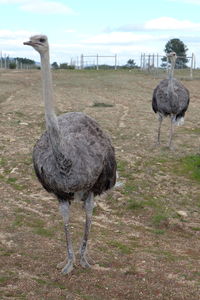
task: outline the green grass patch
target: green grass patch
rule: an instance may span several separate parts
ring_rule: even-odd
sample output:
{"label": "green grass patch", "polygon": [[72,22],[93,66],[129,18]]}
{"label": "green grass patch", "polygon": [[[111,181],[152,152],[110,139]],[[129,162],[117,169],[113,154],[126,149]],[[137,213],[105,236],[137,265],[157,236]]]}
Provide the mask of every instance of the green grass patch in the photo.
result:
{"label": "green grass patch", "polygon": [[42,279],[33,277],[35,278],[33,278],[38,284],[42,285],[46,285],[50,287],[51,286],[56,287],[61,289],[65,289],[65,286],[64,285],[59,283],[60,282],[52,282]]}
{"label": "green grass patch", "polygon": [[11,177],[7,179],[7,183],[11,184],[16,182],[17,180],[17,178],[13,177]]}
{"label": "green grass patch", "polygon": [[127,182],[125,185],[124,190],[123,190],[125,195],[128,195],[137,190],[137,187],[131,182]]}
{"label": "green grass patch", "polygon": [[160,208],[161,204],[160,201],[161,200],[157,198],[153,198],[152,196],[147,197],[149,196],[144,197],[146,198],[144,201],[145,206],[153,208]]}
{"label": "green grass patch", "polygon": [[134,210],[143,209],[144,207],[144,203],[141,201],[136,200],[132,199],[129,199],[128,202],[127,208],[130,210]]}
{"label": "green grass patch", "polygon": [[121,172],[125,172],[127,168],[127,162],[125,161],[121,161],[123,160],[119,161],[118,159],[117,166],[117,170],[119,170]]}
{"label": "green grass patch", "polygon": [[28,215],[28,216],[21,213],[20,215],[20,213],[16,215],[13,224],[14,227],[21,227],[23,226],[31,228],[33,233],[45,237],[53,237],[55,232],[55,228],[47,228],[45,227],[46,225],[44,221],[40,219],[38,219],[30,215]]}
{"label": "green grass patch", "polygon": [[27,188],[23,185],[19,184],[18,185],[15,181],[9,180],[13,178],[9,178],[7,181],[7,183],[8,183],[16,190],[20,191],[25,189]]}
{"label": "green grass patch", "polygon": [[152,218],[152,222],[155,227],[159,227],[164,225],[167,221],[168,217],[167,215],[163,214],[159,213],[161,214],[154,215]]}
{"label": "green grass patch", "polygon": [[[16,190],[20,191],[25,189],[26,187],[23,185],[17,183],[17,178],[13,177],[8,177],[7,179],[7,176],[1,175],[0,176],[0,180],[1,180],[10,185]],[[7,171],[5,171],[5,174],[10,173]]]}
{"label": "green grass patch", "polygon": [[149,251],[148,250],[145,252],[149,252],[155,255],[159,258],[157,259],[164,259],[166,261],[172,262],[180,260],[184,259],[183,258],[183,256],[178,256],[167,250],[157,249],[149,249]]}
{"label": "green grass patch", "polygon": [[14,220],[12,225],[18,227],[20,227],[24,225],[25,221],[24,220],[24,216],[22,215],[16,215],[15,218],[15,220]]}
{"label": "green grass patch", "polygon": [[188,177],[197,181],[200,181],[200,155],[198,154],[194,155],[192,155],[184,157],[180,159],[178,164],[174,167],[176,167],[174,171],[180,175],[185,175]]}
{"label": "green grass patch", "polygon": [[0,279],[0,284],[2,284],[9,280],[9,277],[5,276],[1,276]]}
{"label": "green grass patch", "polygon": [[21,118],[26,116],[23,112],[19,111],[15,111],[14,113],[17,117],[21,117]]}
{"label": "green grass patch", "polygon": [[192,227],[191,229],[194,231],[200,231],[200,227]]}
{"label": "green grass patch", "polygon": [[92,107],[105,107],[103,108],[108,107],[112,107],[115,105],[111,104],[102,102],[95,102]]}
{"label": "green grass patch", "polygon": [[13,250],[9,250],[4,248],[0,248],[0,256],[10,256],[15,252]]}
{"label": "green grass patch", "polygon": [[6,159],[2,157],[0,159],[0,167],[4,167],[7,163]]}
{"label": "green grass patch", "polygon": [[165,234],[165,230],[161,229],[155,229],[151,231],[153,232],[151,233],[153,233],[157,235],[161,235]]}
{"label": "green grass patch", "polygon": [[118,249],[123,254],[130,254],[132,253],[132,249],[128,246],[123,244],[118,241],[111,241],[110,240],[109,245]]}
{"label": "green grass patch", "polygon": [[36,234],[37,234],[44,237],[53,237],[54,233],[54,231],[50,229],[43,228],[37,227],[39,228],[34,228],[33,232]]}

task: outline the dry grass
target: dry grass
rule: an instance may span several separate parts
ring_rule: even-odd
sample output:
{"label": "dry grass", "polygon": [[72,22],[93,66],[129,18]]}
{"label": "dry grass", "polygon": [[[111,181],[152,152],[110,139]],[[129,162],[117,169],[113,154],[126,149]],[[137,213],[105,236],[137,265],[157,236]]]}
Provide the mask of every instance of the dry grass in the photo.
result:
{"label": "dry grass", "polygon": [[[198,300],[200,292],[200,260],[199,256],[200,244],[200,213],[199,162],[198,158],[200,125],[199,80],[183,82],[191,92],[191,101],[184,126],[177,128],[174,139],[176,150],[171,152],[165,147],[168,137],[169,121],[165,120],[161,134],[162,145],[158,148],[153,147],[157,125],[157,120],[151,109],[151,93],[159,80],[138,72],[116,71],[59,71],[53,73],[58,113],[70,111],[83,111],[97,119],[104,129],[111,135],[116,151],[120,180],[123,185],[97,199],[89,250],[96,264],[91,270],[84,270],[79,266],[68,276],[62,276],[55,265],[65,257],[65,243],[62,220],[59,214],[57,201],[43,190],[37,181],[33,171],[31,157],[32,147],[44,128],[43,106],[40,100],[41,83],[39,71],[8,71],[0,73],[0,148],[1,152],[0,163],[0,214],[1,222],[0,245],[1,256],[0,267],[0,299],[26,299],[30,300],[53,299],[87,300],[134,299],[164,299],[175,300],[183,299]],[[71,222],[75,249],[81,238],[84,216],[79,204],[73,203],[72,208]]]}

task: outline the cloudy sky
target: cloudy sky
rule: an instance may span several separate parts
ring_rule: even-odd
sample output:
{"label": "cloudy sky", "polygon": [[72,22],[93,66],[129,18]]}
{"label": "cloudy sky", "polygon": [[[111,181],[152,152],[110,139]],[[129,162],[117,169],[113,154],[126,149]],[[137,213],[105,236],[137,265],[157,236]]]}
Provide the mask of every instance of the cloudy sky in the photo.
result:
{"label": "cloudy sky", "polygon": [[83,52],[84,55],[112,55],[117,54],[119,64],[125,64],[129,58],[133,58],[138,64],[141,53],[158,53],[162,55],[165,44],[172,38],[179,38],[185,43],[189,50],[188,55],[195,52],[197,62],[200,66],[200,0],[119,0],[25,0],[0,0],[0,53],[6,54],[15,57],[25,57],[39,61],[39,55],[29,47],[23,45],[23,41],[28,40],[31,35],[42,33],[48,35],[51,48],[51,62],[55,61],[59,62],[70,62],[71,59],[77,60]]}

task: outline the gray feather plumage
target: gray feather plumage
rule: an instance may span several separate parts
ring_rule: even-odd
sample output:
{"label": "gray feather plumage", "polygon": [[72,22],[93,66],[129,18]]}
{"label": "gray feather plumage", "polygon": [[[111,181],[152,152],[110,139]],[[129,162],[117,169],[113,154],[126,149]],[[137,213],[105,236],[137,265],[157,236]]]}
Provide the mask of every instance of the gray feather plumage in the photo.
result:
{"label": "gray feather plumage", "polygon": [[[80,112],[73,112],[59,116],[58,121],[60,133],[60,139],[61,143],[59,149],[56,154],[49,137],[49,132],[47,131],[43,134],[34,147],[33,156],[34,166],[37,176],[42,184],[49,192],[53,192],[60,198],[68,198],[68,194],[70,195],[78,191],[90,191],[97,183],[100,176],[104,170],[110,164],[109,160],[113,161],[110,167],[110,175],[107,174],[109,183],[107,187],[105,186],[100,189],[104,190],[95,193],[99,194],[108,188],[110,188],[115,184],[116,166],[114,150],[111,144],[109,137],[104,133],[95,120]],[[103,180],[106,182],[105,177]]]}
{"label": "gray feather plumage", "polygon": [[165,79],[160,82],[158,86],[154,89],[152,102],[152,106],[155,113],[158,113],[164,116],[171,115],[175,115],[176,120],[177,119],[183,117],[184,117],[185,111],[187,110],[189,103],[189,91],[185,88],[183,84],[177,80],[173,78],[172,81],[174,91],[169,91],[168,87],[169,85],[169,79]]}

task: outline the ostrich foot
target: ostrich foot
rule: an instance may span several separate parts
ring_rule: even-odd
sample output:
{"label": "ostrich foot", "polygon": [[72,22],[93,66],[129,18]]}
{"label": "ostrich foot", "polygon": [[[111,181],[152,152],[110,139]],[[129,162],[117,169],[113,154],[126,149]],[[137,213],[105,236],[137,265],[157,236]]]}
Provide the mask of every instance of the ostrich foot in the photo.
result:
{"label": "ostrich foot", "polygon": [[91,265],[88,261],[85,255],[83,255],[82,257],[81,255],[80,261],[80,265],[84,268],[91,268]]}
{"label": "ostrich foot", "polygon": [[67,259],[67,257],[65,260],[57,264],[57,269],[62,269],[62,271],[60,271],[64,274],[67,274],[71,272],[73,269],[73,267],[75,263],[75,258],[71,259]]}
{"label": "ostrich foot", "polygon": [[168,143],[167,147],[169,150],[174,151],[177,149],[173,146],[175,145],[169,144]]}
{"label": "ostrich foot", "polygon": [[58,268],[56,269],[61,269],[67,264],[68,260],[66,258],[65,260],[59,263],[58,263],[56,267]]}
{"label": "ostrich foot", "polygon": [[68,274],[72,271],[74,267],[73,264],[73,260],[69,260],[67,263],[62,269],[61,273],[64,275]]}
{"label": "ostrich foot", "polygon": [[160,147],[160,143],[161,142],[157,141],[156,142],[155,141],[151,147],[149,148],[154,149],[156,149],[154,148]]}

